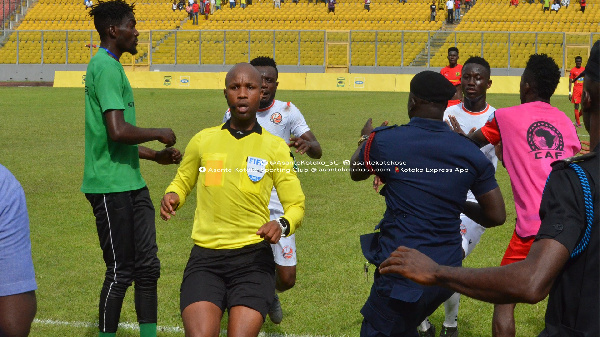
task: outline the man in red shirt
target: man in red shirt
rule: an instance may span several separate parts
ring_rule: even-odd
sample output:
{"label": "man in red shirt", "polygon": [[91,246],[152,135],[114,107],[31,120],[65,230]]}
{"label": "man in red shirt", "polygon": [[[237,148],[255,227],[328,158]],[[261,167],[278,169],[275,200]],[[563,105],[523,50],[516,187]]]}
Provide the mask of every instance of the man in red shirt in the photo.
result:
{"label": "man in red shirt", "polygon": [[458,64],[457,61],[459,58],[459,52],[458,48],[454,47],[450,47],[448,50],[448,57],[449,65],[441,69],[440,73],[450,81],[454,85],[456,89],[456,93],[454,97],[448,102],[448,107],[458,104],[462,101],[461,77],[462,75],[462,65]]}
{"label": "man in red shirt", "polygon": [[581,77],[580,74],[586,69],[583,67],[581,67],[582,61],[582,56],[575,56],[575,62],[576,66],[571,69],[569,79],[569,99],[574,105],[574,111],[576,122],[577,127],[581,127],[580,119],[579,106],[581,99],[583,84],[583,74]]}

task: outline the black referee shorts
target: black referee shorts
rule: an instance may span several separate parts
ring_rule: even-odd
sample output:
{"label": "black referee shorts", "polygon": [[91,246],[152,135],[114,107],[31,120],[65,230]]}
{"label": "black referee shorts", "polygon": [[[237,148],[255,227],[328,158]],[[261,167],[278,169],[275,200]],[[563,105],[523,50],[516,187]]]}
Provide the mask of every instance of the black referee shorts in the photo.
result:
{"label": "black referee shorts", "polygon": [[209,249],[194,245],[191,251],[190,257],[186,266],[180,291],[180,307],[181,313],[189,305],[196,302],[207,301],[215,304],[223,311],[235,306],[246,306],[259,312],[265,318],[274,299],[275,287],[275,265],[271,246],[265,241],[237,249]]}

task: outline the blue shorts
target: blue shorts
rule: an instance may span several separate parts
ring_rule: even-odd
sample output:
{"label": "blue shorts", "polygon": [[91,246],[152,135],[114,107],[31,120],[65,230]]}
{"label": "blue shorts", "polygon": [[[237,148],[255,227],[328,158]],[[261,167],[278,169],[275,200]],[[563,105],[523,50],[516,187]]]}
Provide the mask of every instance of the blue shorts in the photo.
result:
{"label": "blue shorts", "polygon": [[0,296],[8,296],[28,292],[37,289],[32,259],[29,223],[24,191],[19,183],[16,179],[4,166],[0,165],[0,287]]}

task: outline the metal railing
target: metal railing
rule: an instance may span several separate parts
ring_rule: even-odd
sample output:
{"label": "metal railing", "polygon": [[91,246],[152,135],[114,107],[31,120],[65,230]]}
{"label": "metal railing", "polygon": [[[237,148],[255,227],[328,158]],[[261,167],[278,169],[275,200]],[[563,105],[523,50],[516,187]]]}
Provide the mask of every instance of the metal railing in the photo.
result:
{"label": "metal railing", "polygon": [[[373,67],[441,67],[447,64],[446,51],[449,46],[459,47],[463,61],[470,56],[480,56],[486,58],[493,68],[523,68],[529,55],[533,53],[545,53],[553,57],[559,66],[565,69],[572,64],[575,56],[580,55],[586,58],[594,41],[600,38],[600,33],[496,32],[391,31],[323,31],[231,30],[199,31],[173,30],[140,31],[138,55],[122,57],[122,63],[130,65],[225,65],[248,61],[257,56],[272,56],[281,65],[340,67],[360,66]],[[92,56],[100,43],[96,31],[48,31],[19,31],[9,31],[0,48],[0,64],[86,64]]]}

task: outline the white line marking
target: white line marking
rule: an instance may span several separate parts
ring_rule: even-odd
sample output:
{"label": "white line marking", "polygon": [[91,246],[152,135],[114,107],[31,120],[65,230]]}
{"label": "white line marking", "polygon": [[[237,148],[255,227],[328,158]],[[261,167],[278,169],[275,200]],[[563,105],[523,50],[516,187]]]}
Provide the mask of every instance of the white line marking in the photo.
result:
{"label": "white line marking", "polygon": [[[57,326],[66,326],[78,328],[97,328],[99,324],[90,322],[77,322],[61,321],[49,319],[36,319],[32,322],[35,324]],[[260,332],[258,337],[332,337],[332,335],[314,335],[304,334],[300,335],[284,333],[274,333]],[[157,330],[162,332],[177,333],[177,332],[184,333],[183,327],[175,326],[157,326]],[[120,329],[139,331],[139,327],[138,323],[123,322],[118,324]],[[227,336],[227,330],[221,330],[220,335]],[[340,337],[348,337],[347,335],[339,336]]]}

